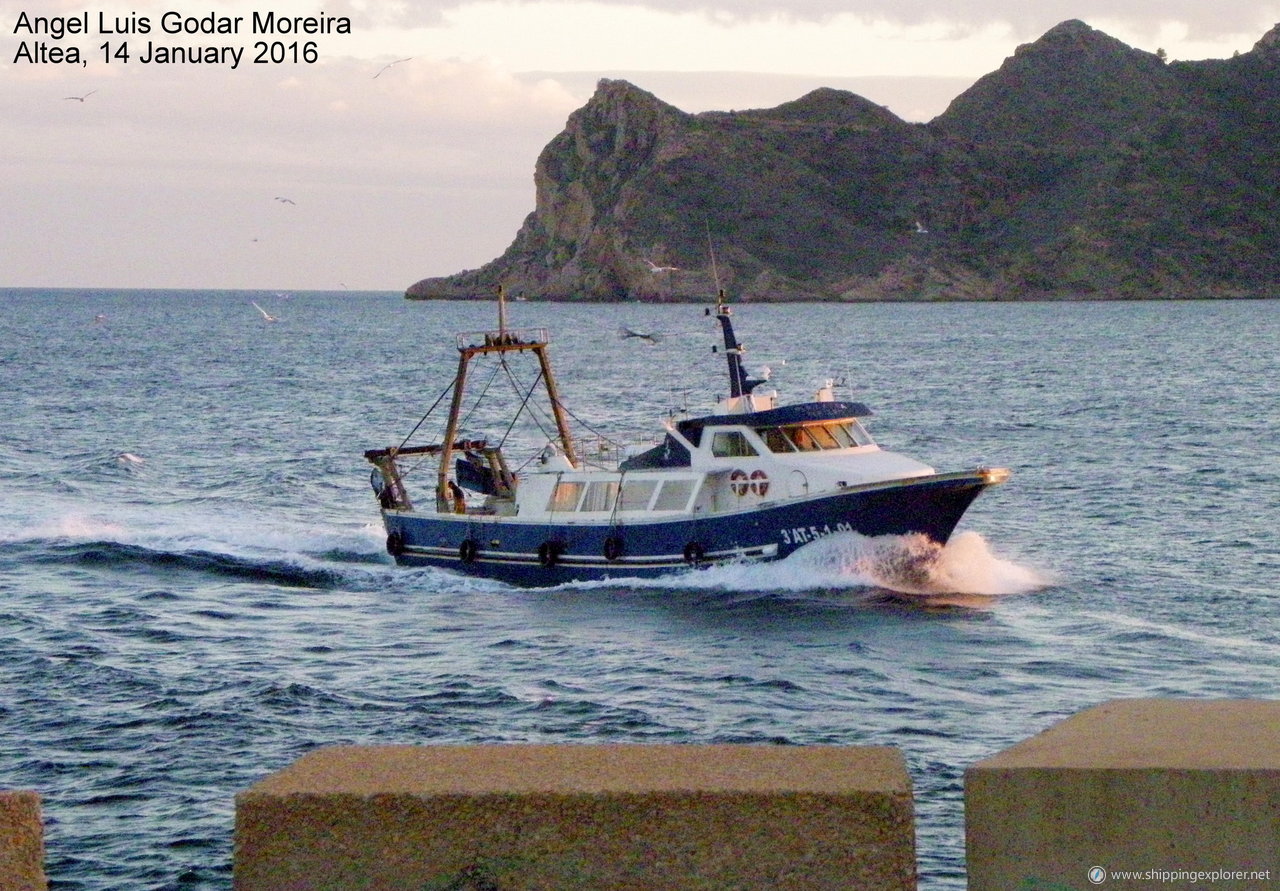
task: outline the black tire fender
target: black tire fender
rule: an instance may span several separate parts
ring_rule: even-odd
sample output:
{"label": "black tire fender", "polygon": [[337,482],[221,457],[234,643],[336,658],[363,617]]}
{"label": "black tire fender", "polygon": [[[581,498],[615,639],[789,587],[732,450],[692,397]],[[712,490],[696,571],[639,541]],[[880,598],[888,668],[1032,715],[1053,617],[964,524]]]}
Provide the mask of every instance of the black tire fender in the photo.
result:
{"label": "black tire fender", "polygon": [[393,530],[387,535],[386,544],[386,549],[388,553],[394,557],[399,557],[404,553],[405,545],[402,534],[398,531]]}
{"label": "black tire fender", "polygon": [[464,563],[471,563],[476,560],[479,548],[475,539],[467,538],[462,541],[458,548],[459,559]]}
{"label": "black tire fender", "polygon": [[621,558],[625,551],[625,545],[623,539],[619,536],[611,536],[605,539],[603,546],[603,554],[606,560],[613,562]]}
{"label": "black tire fender", "polygon": [[538,549],[538,557],[539,561],[543,567],[550,568],[555,566],[559,563],[560,559],[566,548],[562,541],[549,540],[542,543]]}

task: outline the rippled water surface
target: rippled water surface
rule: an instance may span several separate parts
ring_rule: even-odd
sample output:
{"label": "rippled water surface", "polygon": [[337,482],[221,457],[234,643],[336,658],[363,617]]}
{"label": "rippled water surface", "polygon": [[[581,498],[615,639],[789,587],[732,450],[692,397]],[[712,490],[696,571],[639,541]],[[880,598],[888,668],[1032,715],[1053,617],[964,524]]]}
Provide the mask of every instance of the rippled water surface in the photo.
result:
{"label": "rippled water surface", "polygon": [[[963,768],[1087,706],[1118,696],[1275,697],[1280,686],[1278,426],[1280,301],[1224,302],[737,307],[738,330],[785,399],[806,398],[827,376],[842,378],[878,413],[871,428],[881,444],[951,470],[986,463],[1012,467],[1012,481],[980,498],[933,570],[929,593],[903,590],[876,542],[826,538],[779,565],[720,568],[666,579],[526,590],[392,565],[384,554],[363,449],[398,444],[454,373],[453,332],[491,327],[493,304],[406,303],[396,295],[0,291],[0,383],[6,398],[0,443],[0,787],[37,789],[44,799],[49,876],[57,889],[229,888],[234,794],[316,746],[340,743],[639,742],[897,745],[905,753],[915,786],[922,888],[963,888]],[[511,307],[515,323],[550,326],[563,397],[595,428],[643,436],[674,408],[703,408],[725,389],[710,323],[697,307],[521,305]],[[476,432],[501,435],[506,426],[482,407],[469,422]],[[665,335],[656,345],[618,337],[618,325]],[[535,444],[536,430],[515,429],[512,441]],[[265,324],[250,299],[281,318]]]}

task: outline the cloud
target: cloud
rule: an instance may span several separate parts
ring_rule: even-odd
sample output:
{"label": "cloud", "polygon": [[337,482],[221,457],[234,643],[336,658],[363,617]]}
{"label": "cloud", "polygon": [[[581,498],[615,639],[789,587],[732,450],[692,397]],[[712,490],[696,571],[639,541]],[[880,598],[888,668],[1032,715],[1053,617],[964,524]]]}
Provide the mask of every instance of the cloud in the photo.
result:
{"label": "cloud", "polygon": [[[538,153],[581,102],[550,79],[522,80],[491,63],[414,59],[373,80],[376,65],[350,58],[302,69],[130,69],[123,73],[76,75],[79,84],[98,91],[84,104],[61,101],[67,85],[36,69],[1,72],[0,205],[6,206],[5,284],[114,285],[185,287],[367,287],[400,288],[429,273],[443,274],[486,262],[503,250],[534,203],[533,166]],[[275,195],[289,195],[295,207],[273,202]]]}
{"label": "cloud", "polygon": [[[1022,38],[1033,37],[1064,20],[1077,19],[1116,22],[1138,34],[1154,35],[1171,22],[1185,26],[1191,38],[1206,40],[1229,34],[1257,32],[1258,37],[1280,18],[1280,3],[1251,0],[1221,0],[1212,4],[1197,0],[1165,0],[1157,5],[1145,0],[1040,0],[1034,4],[1021,0],[967,0],[943,6],[932,0],[714,0],[593,0],[594,4],[619,8],[646,9],[670,14],[699,13],[725,25],[781,17],[798,21],[825,22],[844,14],[898,25],[947,24],[959,35],[994,25],[1009,25]],[[429,0],[425,2],[380,4],[359,0],[344,0],[327,4],[326,10],[351,16],[363,26],[386,28],[432,28],[446,25],[449,13],[477,4],[476,0]],[[526,7],[566,5],[564,0],[510,0],[504,5]]]}

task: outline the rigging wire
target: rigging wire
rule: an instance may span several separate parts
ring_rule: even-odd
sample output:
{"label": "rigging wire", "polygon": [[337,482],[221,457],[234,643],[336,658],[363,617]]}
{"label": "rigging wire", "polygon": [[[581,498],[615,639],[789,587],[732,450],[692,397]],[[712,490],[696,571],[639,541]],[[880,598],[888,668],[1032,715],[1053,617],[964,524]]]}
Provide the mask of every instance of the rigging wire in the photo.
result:
{"label": "rigging wire", "polygon": [[493,382],[502,368],[495,366],[494,371],[470,409],[467,413],[459,422],[458,426],[460,431],[464,427],[471,417],[479,407]]}
{"label": "rigging wire", "polygon": [[453,379],[440,394],[432,405],[417,423],[396,449],[397,451],[404,448],[409,441],[445,397],[456,385],[458,381],[458,377],[456,373]]}
{"label": "rigging wire", "polygon": [[[595,428],[580,417],[562,400],[556,399],[555,404],[585,429],[602,441],[607,442],[616,449],[621,449],[621,444]],[[517,387],[518,395],[520,385],[513,372],[508,369],[508,374],[512,381],[513,386]],[[530,406],[531,413],[539,411],[535,406]],[[542,379],[541,370],[534,386]],[[541,432],[548,433],[544,427]]]}
{"label": "rigging wire", "polygon": [[[599,443],[607,443],[613,450],[615,454],[621,454],[624,447],[621,443],[598,430],[577,415],[561,400],[554,400],[555,404],[587,431],[595,436]],[[529,403],[528,407],[535,423],[550,443],[558,439],[558,433],[551,433],[543,423],[544,421],[554,427],[558,427],[554,420],[547,417],[535,403]],[[522,386],[509,368],[508,373],[519,397]],[[540,370],[538,377],[529,391],[529,396],[543,375]],[[531,459],[519,468],[521,470],[530,463]],[[585,455],[580,452],[579,457],[585,460]],[[524,396],[526,401],[530,397]]]}
{"label": "rigging wire", "polygon": [[[528,389],[521,398],[521,404],[504,434],[498,445],[499,449],[503,446],[519,418],[526,408],[530,408],[530,414],[536,424],[549,441],[554,438],[542,424],[537,415],[537,411],[529,402],[534,390],[543,378],[543,374],[540,370],[532,385]],[[521,396],[521,390],[518,381],[503,356],[500,360],[501,366],[506,372],[508,379],[516,390],[516,395]]]}

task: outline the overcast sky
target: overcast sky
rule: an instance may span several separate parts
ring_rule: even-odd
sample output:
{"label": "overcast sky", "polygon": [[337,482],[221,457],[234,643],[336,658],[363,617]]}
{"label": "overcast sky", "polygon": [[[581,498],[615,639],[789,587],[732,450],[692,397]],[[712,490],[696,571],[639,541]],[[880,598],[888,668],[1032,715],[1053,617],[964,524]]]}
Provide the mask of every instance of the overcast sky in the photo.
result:
{"label": "overcast sky", "polygon": [[[401,290],[419,278],[474,268],[501,254],[534,204],[533,169],[539,151],[590,96],[599,77],[623,77],[686,111],[772,107],[822,85],[850,89],[912,121],[928,121],[978,78],[1059,22],[1075,17],[1141,50],[1165,49],[1173,59],[1225,58],[1248,49],[1280,19],[1280,0],[1077,0],[954,0],[946,4],[909,0],[597,0],[423,1],[141,0],[123,5],[60,0],[0,0],[0,286]],[[351,18],[352,34],[280,35],[251,34],[252,14],[317,15]],[[246,47],[238,65],[146,62],[149,44],[164,48]],[[314,41],[318,61],[253,64],[253,43]],[[183,19],[243,17],[238,34],[165,34],[165,12]],[[89,34],[28,34],[39,19],[88,13]],[[41,43],[65,52],[77,47],[82,63],[29,62]],[[130,59],[104,61],[103,44],[128,46]],[[150,33],[123,33],[144,17]],[[99,13],[116,33],[101,34]]]}

